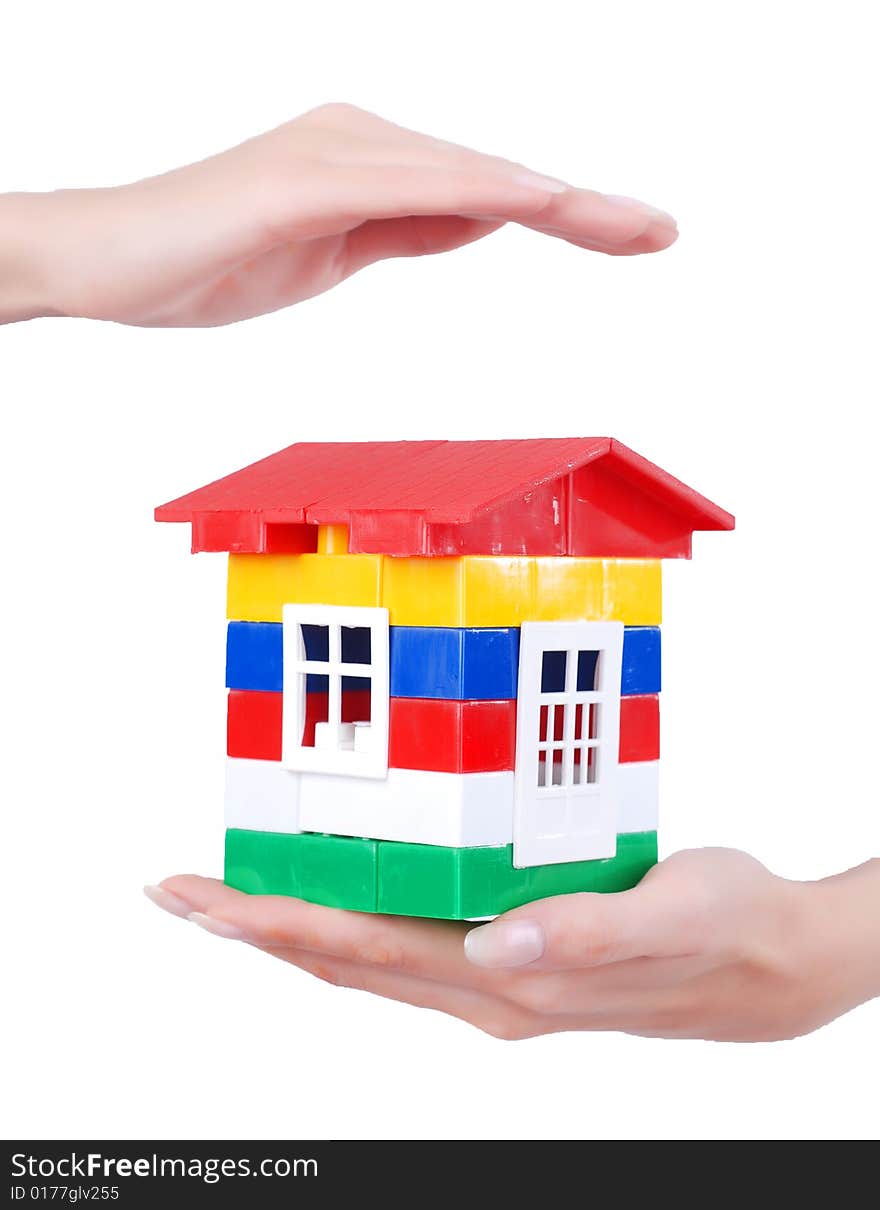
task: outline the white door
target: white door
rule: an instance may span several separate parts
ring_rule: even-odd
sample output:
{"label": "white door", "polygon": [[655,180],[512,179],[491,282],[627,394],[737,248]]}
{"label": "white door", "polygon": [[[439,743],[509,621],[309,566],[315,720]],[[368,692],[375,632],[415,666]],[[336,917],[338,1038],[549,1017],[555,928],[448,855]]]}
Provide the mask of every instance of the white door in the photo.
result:
{"label": "white door", "polygon": [[513,864],[517,867],[610,857],[616,854],[617,824],[616,785],[618,764],[623,627],[622,623],[572,622],[522,624],[518,687]]}

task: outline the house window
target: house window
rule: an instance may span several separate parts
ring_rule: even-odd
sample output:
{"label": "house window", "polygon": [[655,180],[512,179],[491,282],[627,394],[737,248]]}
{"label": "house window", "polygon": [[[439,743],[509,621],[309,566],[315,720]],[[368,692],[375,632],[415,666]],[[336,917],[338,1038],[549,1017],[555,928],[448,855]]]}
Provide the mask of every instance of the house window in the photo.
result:
{"label": "house window", "polygon": [[537,786],[542,789],[577,786],[597,783],[599,766],[601,703],[597,687],[600,661],[604,653],[594,650],[544,651],[542,659],[540,709],[538,720],[538,737]]}
{"label": "house window", "polygon": [[283,679],[284,695],[282,761],[289,769],[367,777],[383,777],[387,774],[389,690],[389,638],[388,611],[384,609],[290,604],[283,608]]}

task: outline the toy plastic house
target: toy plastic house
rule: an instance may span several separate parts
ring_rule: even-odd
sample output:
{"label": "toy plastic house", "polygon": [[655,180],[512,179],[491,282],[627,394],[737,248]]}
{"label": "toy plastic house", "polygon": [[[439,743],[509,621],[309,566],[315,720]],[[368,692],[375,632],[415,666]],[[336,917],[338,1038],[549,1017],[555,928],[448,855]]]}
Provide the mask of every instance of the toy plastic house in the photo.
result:
{"label": "toy plastic house", "polygon": [[229,551],[227,672],[228,744],[226,883],[250,893],[286,894],[349,909],[460,919],[490,916],[532,899],[576,890],[611,891],[631,887],[656,860],[659,750],[661,562],[664,557],[690,557],[693,531],[732,529],[734,517],[615,440],[586,438],[496,441],[297,444],[156,510],[157,520],[192,524],[192,551]]}

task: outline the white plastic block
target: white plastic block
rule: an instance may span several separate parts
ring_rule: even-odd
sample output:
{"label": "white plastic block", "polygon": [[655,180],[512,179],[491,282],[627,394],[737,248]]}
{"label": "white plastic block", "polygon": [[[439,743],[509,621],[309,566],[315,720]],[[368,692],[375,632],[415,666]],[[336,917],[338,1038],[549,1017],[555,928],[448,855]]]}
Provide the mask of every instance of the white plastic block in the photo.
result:
{"label": "white plastic block", "polygon": [[[513,865],[518,868],[615,856],[618,830],[617,801],[621,669],[624,626],[620,622],[525,622],[521,628],[518,685]],[[566,653],[564,689],[547,693],[541,689],[544,653]],[[577,689],[579,652],[598,652],[594,684],[589,688]],[[562,734],[549,734],[544,742],[539,739],[542,707],[551,721],[559,711],[563,717]],[[576,735],[576,719],[590,719],[595,708],[598,732],[590,739]],[[583,759],[588,749],[592,755],[591,762]],[[552,758],[559,753],[558,770]]]}
{"label": "white plastic block", "polygon": [[280,762],[239,758],[228,758],[226,767],[225,820],[226,827],[271,832],[296,833],[302,830],[299,824],[299,805],[300,775],[285,768]]}
{"label": "white plastic block", "polygon": [[299,825],[301,830],[454,847],[507,845],[512,842],[514,779],[512,772],[457,774],[391,768],[383,781],[363,778],[343,779],[333,775],[301,773]]}
{"label": "white plastic block", "polygon": [[621,763],[618,767],[617,779],[618,813],[618,831],[622,833],[633,832],[656,831],[658,826],[659,800],[659,761]]}

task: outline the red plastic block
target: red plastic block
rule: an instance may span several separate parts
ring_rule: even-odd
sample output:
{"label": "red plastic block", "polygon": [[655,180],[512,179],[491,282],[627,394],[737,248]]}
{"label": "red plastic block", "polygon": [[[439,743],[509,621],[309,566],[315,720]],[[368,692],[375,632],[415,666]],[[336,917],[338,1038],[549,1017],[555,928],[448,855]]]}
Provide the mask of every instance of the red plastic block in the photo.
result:
{"label": "red plastic block", "polygon": [[[227,732],[227,754],[231,757],[281,761],[282,751],[283,693],[277,692],[231,690],[228,695]],[[307,746],[314,746],[315,724],[328,719],[328,694],[324,692],[306,694],[306,714],[303,743]],[[341,713],[343,723],[370,719],[370,690],[347,690],[342,693]]]}
{"label": "red plastic block", "polygon": [[313,525],[294,523],[267,523],[258,513],[236,513],[208,512],[193,515],[191,548],[193,553],[227,551],[231,553],[282,553],[289,554],[314,553],[317,549],[317,528]]}
{"label": "red plastic block", "polygon": [[620,738],[619,759],[620,763],[658,760],[660,753],[660,724],[659,695],[632,695],[622,697],[620,705]]}
{"label": "red plastic block", "polygon": [[280,761],[282,742],[282,712],[283,694],[276,692],[230,690],[228,696],[227,729],[227,755],[234,757]]}
{"label": "red plastic block", "polygon": [[505,771],[514,769],[516,721],[516,703],[512,700],[497,701],[485,700],[458,701],[437,699],[392,698],[390,704],[389,767],[460,773]]}

